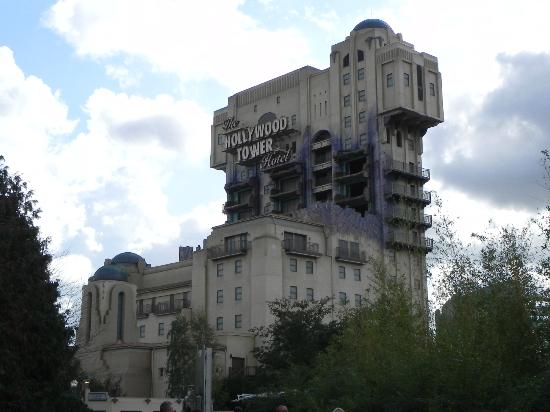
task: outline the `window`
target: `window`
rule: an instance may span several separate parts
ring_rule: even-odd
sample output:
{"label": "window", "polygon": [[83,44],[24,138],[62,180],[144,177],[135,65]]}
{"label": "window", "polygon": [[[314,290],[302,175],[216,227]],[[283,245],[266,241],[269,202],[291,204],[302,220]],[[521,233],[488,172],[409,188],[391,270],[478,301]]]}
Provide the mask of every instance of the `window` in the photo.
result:
{"label": "window", "polygon": [[223,317],[217,317],[216,320],[216,330],[223,330]]}
{"label": "window", "polygon": [[257,105],[254,105],[253,111],[256,112],[257,112]]}
{"label": "window", "polygon": [[163,336],[165,333],[164,327],[164,323],[160,322],[158,325],[158,334],[159,336]]}
{"label": "window", "polygon": [[296,141],[293,141],[291,144],[291,149],[293,153],[296,153]]}
{"label": "window", "polygon": [[297,272],[297,259],[295,258],[290,258],[290,263],[289,268],[291,272]]}
{"label": "window", "polygon": [[410,151],[414,151],[414,141],[410,139],[408,139],[408,148]]}
{"label": "window", "polygon": [[236,316],[235,314],[235,329],[240,329],[242,326],[242,316],[241,314],[237,314]]}
{"label": "window", "polygon": [[362,146],[367,144],[367,134],[365,133],[361,134],[360,133],[359,139],[361,147]]}
{"label": "window", "polygon": [[345,95],[343,100],[344,104],[344,107],[347,107],[351,105],[351,102],[350,95],[346,95],[346,97]]}
{"label": "window", "polygon": [[352,139],[350,138],[346,138],[344,141],[344,149],[346,149],[346,150],[351,148],[352,143]]}
{"label": "window", "polygon": [[363,111],[359,113],[359,118],[358,116],[359,123],[365,123],[366,121],[366,113],[367,112]]}
{"label": "window", "polygon": [[424,90],[423,89],[423,78],[422,67],[417,65],[417,76],[418,96],[418,100],[422,101],[423,99]]}
{"label": "window", "polygon": [[391,145],[391,132],[389,128],[386,128],[386,143],[390,143]]}
{"label": "window", "polygon": [[343,75],[343,84],[345,85],[349,85],[350,83],[350,73],[346,73],[344,74]]}
{"label": "window", "polygon": [[242,299],[242,287],[235,287],[235,301],[241,301]]}
{"label": "window", "polygon": [[296,124],[297,118],[295,114],[294,113],[291,117],[291,126],[294,126]]}
{"label": "window", "polygon": [[350,128],[351,126],[351,118],[350,116],[346,116],[344,119],[344,127],[346,128]]}
{"label": "window", "polygon": [[430,93],[431,96],[435,96],[435,84],[433,83],[429,83],[429,87]]}
{"label": "window", "polygon": [[339,301],[340,305],[346,305],[347,303],[347,296],[346,292],[339,292]]}
{"label": "window", "polygon": [[280,96],[277,96],[276,99],[276,103],[279,104],[280,104]]}
{"label": "window", "polygon": [[223,263],[218,263],[217,266],[217,277],[222,277],[223,275]]}
{"label": "window", "polygon": [[223,289],[219,290],[217,290],[217,295],[216,293],[217,300],[216,300],[218,304],[224,303],[223,302],[224,297],[223,294]]}
{"label": "window", "polygon": [[401,133],[398,130],[396,136],[396,141],[397,147],[402,147],[403,144],[402,139]]}
{"label": "window", "polygon": [[354,280],[357,281],[361,281],[361,270],[359,268],[355,268],[354,271]]}
{"label": "window", "polygon": [[360,101],[361,102],[366,100],[366,95],[365,90],[359,90],[358,93],[358,101]]}
{"label": "window", "polygon": [[293,299],[293,300],[297,299],[297,287],[295,286],[290,286],[289,289],[289,299]]}
{"label": "window", "polygon": [[307,288],[306,291],[306,300],[311,302],[312,301],[314,300],[314,292],[313,288]]}
{"label": "window", "polygon": [[359,80],[363,80],[365,77],[365,70],[364,68],[360,68],[357,72],[357,79]]}
{"label": "window", "polygon": [[313,261],[306,261],[306,269],[305,273],[308,274],[313,274]]}
{"label": "window", "polygon": [[141,338],[145,338],[146,332],[146,327],[145,325],[141,325],[139,328],[139,337]]}
{"label": "window", "polygon": [[348,67],[349,65],[349,54],[348,54],[344,56],[343,61],[343,67]]}
{"label": "window", "polygon": [[346,277],[346,271],[344,266],[339,266],[338,268],[339,278],[341,279],[345,279]]}
{"label": "window", "polygon": [[158,369],[159,371],[159,377],[161,377],[165,376],[165,369],[166,368],[162,367]]}
{"label": "window", "polygon": [[410,80],[409,75],[408,73],[404,73],[403,76],[403,83],[405,87],[409,87],[410,85]]}
{"label": "window", "polygon": [[236,261],[235,259],[235,273],[241,273],[242,271],[242,261],[241,259],[237,259]]}
{"label": "window", "polygon": [[415,168],[415,164],[413,162],[409,162],[409,171],[412,175],[413,174],[416,172]]}
{"label": "window", "polygon": [[117,309],[117,340],[121,340],[122,341],[124,337],[124,321],[125,317],[124,313],[125,301],[125,297],[123,292],[119,292],[118,296]]}
{"label": "window", "polygon": [[218,136],[217,134],[217,144],[219,145],[223,145],[225,140],[225,136],[223,134],[219,134]]}
{"label": "window", "polygon": [[361,50],[357,50],[357,61],[359,61],[359,62],[364,60],[364,52]]}
{"label": "window", "polygon": [[393,75],[394,74],[390,73],[386,75],[386,80],[387,88],[390,88],[394,86]]}
{"label": "window", "polygon": [[362,302],[362,296],[359,294],[355,294],[355,305],[356,307],[361,306]]}

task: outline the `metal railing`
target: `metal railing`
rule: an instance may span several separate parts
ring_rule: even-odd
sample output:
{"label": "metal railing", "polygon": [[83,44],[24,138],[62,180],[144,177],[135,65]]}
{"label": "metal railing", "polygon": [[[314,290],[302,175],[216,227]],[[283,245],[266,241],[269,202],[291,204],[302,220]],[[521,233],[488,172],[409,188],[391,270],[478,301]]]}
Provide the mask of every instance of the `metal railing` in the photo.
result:
{"label": "metal railing", "polygon": [[405,184],[401,183],[390,183],[386,188],[386,196],[390,196],[395,195],[421,201],[422,202],[427,204],[431,203],[431,192],[427,191],[424,191],[418,187],[411,191],[410,187]]}
{"label": "metal railing", "polygon": [[297,241],[292,239],[284,239],[282,242],[283,247],[286,252],[289,253],[299,254],[311,256],[320,256],[319,249],[319,244],[310,242]]}
{"label": "metal railing", "polygon": [[366,263],[366,253],[363,251],[357,250],[352,250],[348,248],[336,247],[336,260],[342,260],[362,263]]}
{"label": "metal railing", "polygon": [[411,232],[398,231],[394,231],[389,233],[388,242],[401,245],[408,247],[414,247],[423,249],[427,251],[433,250],[433,239],[422,236],[418,236],[414,237]]}
{"label": "metal railing", "polygon": [[387,159],[385,165],[385,170],[388,172],[394,171],[408,175],[418,177],[426,181],[430,179],[430,169],[425,169],[421,167],[414,165],[408,164],[397,160]]}
{"label": "metal railing", "polygon": [[211,247],[207,250],[207,255],[209,259],[217,259],[237,255],[246,254],[248,250],[251,246],[251,242],[247,241],[242,241],[235,244],[232,243],[221,246],[217,246]]}

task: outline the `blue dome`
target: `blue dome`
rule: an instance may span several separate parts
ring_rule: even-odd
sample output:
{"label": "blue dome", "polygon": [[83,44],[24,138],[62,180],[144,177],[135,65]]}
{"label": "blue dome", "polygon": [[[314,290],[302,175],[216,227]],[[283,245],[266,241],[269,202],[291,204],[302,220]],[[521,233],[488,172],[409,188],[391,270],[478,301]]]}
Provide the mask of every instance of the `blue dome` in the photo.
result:
{"label": "blue dome", "polygon": [[134,253],[130,252],[124,252],[115,256],[111,261],[112,264],[137,264],[140,260],[144,260],[142,257]]}
{"label": "blue dome", "polygon": [[104,266],[99,268],[90,279],[91,281],[108,280],[123,281],[128,282],[128,274],[119,269],[115,267],[111,266]]}
{"label": "blue dome", "polygon": [[384,28],[392,30],[390,26],[385,22],[383,20],[377,19],[366,19],[361,22],[354,27],[353,31],[357,31],[369,28]]}

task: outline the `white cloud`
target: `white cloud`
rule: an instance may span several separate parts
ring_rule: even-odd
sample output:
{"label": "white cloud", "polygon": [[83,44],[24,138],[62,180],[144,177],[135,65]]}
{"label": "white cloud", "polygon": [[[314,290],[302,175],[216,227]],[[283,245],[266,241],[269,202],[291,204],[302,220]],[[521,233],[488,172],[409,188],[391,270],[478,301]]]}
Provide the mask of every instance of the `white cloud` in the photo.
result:
{"label": "white cloud", "polygon": [[105,66],[105,71],[108,76],[118,81],[120,87],[125,89],[139,84],[141,77],[140,73],[134,71],[130,71],[127,67],[121,66],[117,66],[109,64]]}
{"label": "white cloud", "polygon": [[235,91],[250,86],[295,69],[306,64],[309,50],[307,41],[300,32],[292,28],[269,30],[239,10],[245,0],[212,0],[199,3],[158,0],[154,2],[143,0],[59,0],[49,10],[44,19],[46,25],[56,31],[75,47],[78,54],[95,58],[104,59],[114,56],[129,56],[146,61],[157,71],[177,74],[182,81],[214,79]]}
{"label": "white cloud", "polygon": [[55,278],[59,279],[69,284],[85,284],[88,278],[93,275],[94,267],[93,269],[91,260],[87,256],[76,254],[70,254],[54,258],[51,267],[52,272]]}
{"label": "white cloud", "polygon": [[339,26],[339,17],[337,13],[333,10],[321,12],[314,7],[306,5],[304,8],[304,19],[313,23],[318,27],[323,30],[327,32],[334,32]]}

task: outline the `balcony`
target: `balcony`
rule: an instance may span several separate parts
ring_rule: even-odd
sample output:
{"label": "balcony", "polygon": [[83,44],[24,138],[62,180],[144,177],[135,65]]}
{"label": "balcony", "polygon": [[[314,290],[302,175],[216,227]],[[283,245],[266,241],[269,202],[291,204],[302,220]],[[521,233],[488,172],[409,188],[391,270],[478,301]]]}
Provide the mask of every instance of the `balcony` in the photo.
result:
{"label": "balcony", "polygon": [[362,264],[366,263],[366,253],[363,251],[357,251],[346,248],[336,247],[336,254],[335,259],[338,261],[355,264]]}
{"label": "balcony", "polygon": [[426,228],[426,229],[432,227],[432,216],[430,215],[424,215],[421,222],[420,221],[420,225]]}
{"label": "balcony", "polygon": [[291,239],[284,239],[282,243],[283,248],[287,254],[312,257],[316,258],[322,255],[319,251],[319,245],[316,243],[298,241],[294,241]]}
{"label": "balcony", "polygon": [[370,198],[367,186],[365,188],[362,194],[356,195],[354,196],[346,194],[335,194],[334,202],[341,206],[347,206],[354,207],[363,205],[368,203]]}
{"label": "balcony", "polygon": [[284,188],[277,187],[273,187],[270,192],[270,197],[273,199],[281,200],[294,198],[300,196],[300,192],[301,188],[299,184],[288,185],[291,187],[282,187]]}
{"label": "balcony", "polygon": [[430,180],[430,170],[426,169],[399,161],[390,159],[387,159],[385,165],[384,169],[386,174],[395,174],[404,176],[410,178],[415,178],[424,183]]}
{"label": "balcony", "polygon": [[389,183],[386,187],[385,194],[388,199],[395,198],[402,198],[407,200],[411,200],[428,206],[431,202],[431,192],[426,192],[418,188],[412,189],[408,186],[404,184],[400,183]]}
{"label": "balcony", "polygon": [[328,191],[332,190],[332,183],[324,183],[326,184],[321,184],[317,185],[312,189],[313,193],[319,193]]}
{"label": "balcony", "polygon": [[331,146],[331,139],[329,138],[324,140],[323,140],[312,143],[312,150],[318,150],[328,146]]}
{"label": "balcony", "polygon": [[243,368],[229,367],[228,370],[229,376],[233,377],[238,376],[255,376],[256,374],[256,367],[254,366],[247,366]]}
{"label": "balcony", "polygon": [[302,171],[302,163],[295,161],[291,161],[283,163],[268,168],[262,169],[262,172],[269,173],[272,179],[276,179],[289,176],[300,174]]}
{"label": "balcony", "polygon": [[243,255],[247,253],[251,246],[251,242],[246,242],[245,241],[235,244],[227,244],[223,246],[216,246],[212,247],[207,250],[207,255],[209,259],[216,260],[234,256]]}
{"label": "balcony", "polygon": [[169,302],[164,302],[153,305],[148,305],[140,310],[139,307],[136,312],[136,318],[147,318],[150,314],[161,315],[174,314],[179,312],[183,309],[187,309],[191,307],[191,302],[186,299],[182,299],[175,301],[173,305]]}
{"label": "balcony", "polygon": [[427,215],[421,216],[417,213],[413,213],[410,209],[402,207],[395,207],[391,209],[386,218],[391,222],[403,222],[428,228],[432,226],[432,215]]}
{"label": "balcony", "polygon": [[251,189],[257,186],[258,182],[258,178],[255,176],[248,178],[241,181],[237,181],[229,183],[226,183],[224,187],[227,193],[249,188]]}
{"label": "balcony", "polygon": [[333,156],[336,161],[348,161],[362,158],[367,156],[368,152],[368,150],[364,148],[356,148],[358,149],[344,150],[340,150],[336,152]]}
{"label": "balcony", "polygon": [[328,161],[320,162],[313,165],[312,167],[312,171],[314,172],[330,168],[332,167],[332,161],[330,160]]}
{"label": "balcony", "polygon": [[339,171],[334,173],[334,180],[340,183],[345,184],[349,184],[356,183],[364,181],[368,179],[368,170],[364,169],[357,172],[351,173],[341,172]]}
{"label": "balcony", "polygon": [[425,253],[433,251],[433,239],[420,236],[413,236],[412,232],[404,231],[394,231],[390,232],[387,240],[388,246],[394,248],[399,249],[420,250],[425,252]]}

